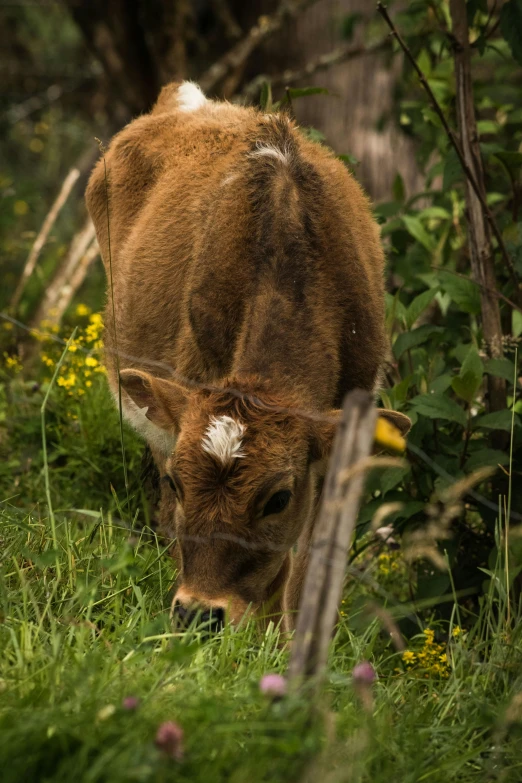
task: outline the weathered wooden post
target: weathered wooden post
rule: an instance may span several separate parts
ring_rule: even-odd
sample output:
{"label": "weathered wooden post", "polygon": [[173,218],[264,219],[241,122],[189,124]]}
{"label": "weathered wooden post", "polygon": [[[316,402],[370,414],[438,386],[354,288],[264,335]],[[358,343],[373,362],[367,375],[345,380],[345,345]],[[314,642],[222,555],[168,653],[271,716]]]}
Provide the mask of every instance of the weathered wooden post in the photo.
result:
{"label": "weathered wooden post", "polygon": [[328,651],[337,618],[350,544],[358,512],[367,467],[373,444],[376,421],[376,412],[371,394],[361,390],[354,390],[346,396],[343,407],[343,416],[336,435],[323,491],[323,495],[312,542],[310,560],[302,594],[288,673],[290,683],[298,683],[308,676],[318,682],[326,669]]}

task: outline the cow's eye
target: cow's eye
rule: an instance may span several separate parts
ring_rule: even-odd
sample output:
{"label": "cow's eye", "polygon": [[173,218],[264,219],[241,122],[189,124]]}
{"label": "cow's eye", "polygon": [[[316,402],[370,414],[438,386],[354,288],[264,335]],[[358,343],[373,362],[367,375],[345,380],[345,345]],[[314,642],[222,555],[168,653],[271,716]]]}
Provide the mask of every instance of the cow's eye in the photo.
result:
{"label": "cow's eye", "polygon": [[292,493],[288,490],[282,490],[275,493],[266,504],[263,510],[263,517],[269,516],[269,515],[281,513],[288,505]]}
{"label": "cow's eye", "polygon": [[178,493],[177,488],[175,483],[171,476],[167,474],[167,475],[163,476],[163,481],[167,482],[172,490],[176,495],[177,497]]}

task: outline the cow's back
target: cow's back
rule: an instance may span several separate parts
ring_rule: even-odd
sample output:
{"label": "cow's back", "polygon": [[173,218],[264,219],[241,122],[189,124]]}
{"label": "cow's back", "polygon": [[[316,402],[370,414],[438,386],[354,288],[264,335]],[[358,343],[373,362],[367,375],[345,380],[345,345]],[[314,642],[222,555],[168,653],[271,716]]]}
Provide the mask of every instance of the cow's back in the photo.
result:
{"label": "cow's back", "polygon": [[[88,205],[95,224],[109,281],[112,277],[120,367],[136,366],[167,377],[170,368],[195,382],[218,382],[229,375],[273,377],[278,385],[288,380],[303,390],[303,397],[319,408],[335,405],[350,387],[372,388],[384,355],[383,256],[375,223],[359,186],[330,152],[305,139],[286,116],[273,115],[210,101],[190,111],[178,108],[175,85],[165,89],[154,112],[131,123],[114,139],[106,156],[95,169],[88,188]],[[109,290],[106,316],[109,377],[115,384],[113,301]]]}

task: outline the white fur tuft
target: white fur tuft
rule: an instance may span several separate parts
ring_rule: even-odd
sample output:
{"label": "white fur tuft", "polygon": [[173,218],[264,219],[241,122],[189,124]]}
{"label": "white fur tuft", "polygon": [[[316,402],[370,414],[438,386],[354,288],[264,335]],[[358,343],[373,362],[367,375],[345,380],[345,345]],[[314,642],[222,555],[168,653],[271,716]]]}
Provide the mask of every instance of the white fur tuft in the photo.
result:
{"label": "white fur tuft", "polygon": [[181,111],[190,112],[194,111],[205,105],[208,101],[204,94],[198,85],[189,81],[184,81],[177,90],[178,107]]}
{"label": "white fur tuft", "polygon": [[228,416],[224,415],[219,417],[211,417],[209,425],[202,440],[202,447],[205,452],[215,457],[225,465],[229,463],[234,459],[244,457],[245,453],[241,450],[242,444],[242,440],[246,427]]}
{"label": "white fur tuft", "polygon": [[272,157],[284,165],[288,165],[290,162],[290,155],[288,150],[281,150],[272,145],[266,145],[259,143],[256,146],[256,150],[250,153],[251,156],[259,156]]}

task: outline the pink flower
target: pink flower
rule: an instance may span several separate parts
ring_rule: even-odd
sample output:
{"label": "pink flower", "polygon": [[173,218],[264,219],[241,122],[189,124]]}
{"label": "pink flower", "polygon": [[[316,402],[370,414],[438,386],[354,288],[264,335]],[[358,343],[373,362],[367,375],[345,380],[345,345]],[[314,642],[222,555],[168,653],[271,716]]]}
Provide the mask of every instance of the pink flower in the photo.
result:
{"label": "pink flower", "polygon": [[362,661],[355,666],[352,672],[352,677],[355,684],[363,686],[371,686],[376,680],[378,678],[375,670],[371,663],[367,661]]}
{"label": "pink flower", "polygon": [[282,675],[276,674],[267,674],[262,677],[260,681],[259,686],[261,692],[275,698],[281,698],[286,694],[287,688],[287,681]]}
{"label": "pink flower", "polygon": [[174,760],[179,761],[183,760],[183,743],[184,735],[183,730],[180,725],[172,721],[165,721],[158,728],[155,739],[156,747],[161,750]]}
{"label": "pink flower", "polygon": [[123,709],[130,711],[136,710],[140,705],[140,701],[137,697],[131,696],[127,696],[129,697],[124,698],[122,704]]}

